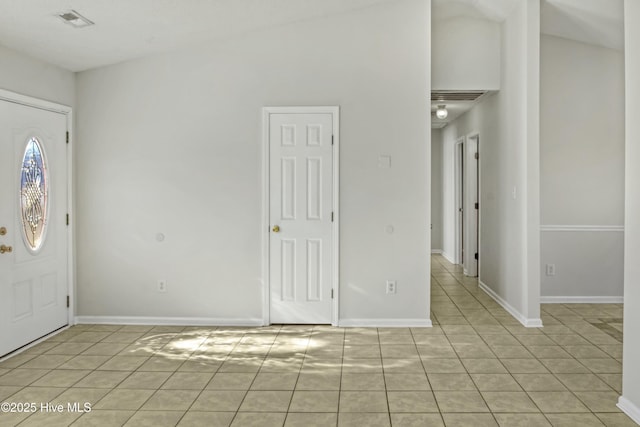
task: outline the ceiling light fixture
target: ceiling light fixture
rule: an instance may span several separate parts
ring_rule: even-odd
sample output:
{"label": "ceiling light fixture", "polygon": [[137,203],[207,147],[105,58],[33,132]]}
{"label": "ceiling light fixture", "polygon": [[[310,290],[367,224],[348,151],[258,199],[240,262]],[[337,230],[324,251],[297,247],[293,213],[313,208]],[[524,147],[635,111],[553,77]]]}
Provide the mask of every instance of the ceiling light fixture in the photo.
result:
{"label": "ceiling light fixture", "polygon": [[58,13],[57,16],[64,22],[76,28],[80,28],[89,26],[94,25],[94,23],[80,14],[74,10],[69,10],[64,12]]}
{"label": "ceiling light fixture", "polygon": [[438,105],[436,111],[436,117],[439,119],[444,119],[448,116],[448,112],[446,108],[446,105]]}

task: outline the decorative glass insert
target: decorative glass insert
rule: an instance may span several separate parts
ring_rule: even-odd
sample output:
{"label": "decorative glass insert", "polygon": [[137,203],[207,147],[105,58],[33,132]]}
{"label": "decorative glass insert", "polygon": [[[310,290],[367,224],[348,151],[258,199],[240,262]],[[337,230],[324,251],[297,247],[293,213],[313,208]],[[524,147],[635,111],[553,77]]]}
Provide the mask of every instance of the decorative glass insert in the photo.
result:
{"label": "decorative glass insert", "polygon": [[27,143],[22,162],[20,188],[20,203],[22,227],[24,239],[29,250],[36,253],[43,245],[48,218],[48,180],[47,165],[42,146],[38,139],[31,137]]}

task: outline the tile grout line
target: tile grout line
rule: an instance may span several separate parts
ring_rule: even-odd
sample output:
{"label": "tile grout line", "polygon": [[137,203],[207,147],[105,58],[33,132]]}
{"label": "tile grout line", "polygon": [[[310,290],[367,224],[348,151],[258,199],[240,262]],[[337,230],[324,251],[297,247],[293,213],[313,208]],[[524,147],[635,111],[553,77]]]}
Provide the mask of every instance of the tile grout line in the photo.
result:
{"label": "tile grout line", "polygon": [[[193,355],[198,349],[204,346],[207,341],[211,336],[212,332],[218,330],[217,326],[214,330],[208,333],[206,338],[200,344],[182,364],[163,382],[159,386],[156,390],[156,392],[162,389],[162,386],[168,382],[172,378],[174,374],[179,372],[179,370]],[[214,373],[209,381],[204,386],[197,395],[186,410],[184,412],[181,417],[177,420],[176,425],[180,424],[180,423],[202,394],[206,388],[208,384],[212,381],[216,374],[219,368],[219,366]],[[139,410],[155,395],[155,391],[140,407]]]}
{"label": "tile grout line", "polygon": [[380,354],[380,361],[382,373],[382,377],[384,388],[385,398],[389,423],[392,426],[391,412],[389,400],[389,394],[387,389],[386,382],[384,360],[382,349],[382,344],[380,338],[380,328],[376,328],[376,334],[378,347]]}
{"label": "tile grout line", "polygon": [[[252,386],[260,372],[264,362],[266,355],[262,359],[260,366],[256,372],[255,370],[255,374],[236,410],[235,413],[230,422],[230,425],[232,425],[240,412],[240,409],[250,391]],[[241,345],[243,339],[247,337],[246,330],[243,330],[243,337],[238,341],[234,347],[234,350]],[[276,333],[276,337],[281,329],[281,325]],[[270,325],[265,328],[272,328],[274,325]],[[231,355],[231,351],[227,357],[227,358]],[[273,343],[269,347],[270,350],[273,344]],[[222,367],[224,366],[224,362],[221,366]]]}
{"label": "tile grout line", "polygon": [[[432,386],[425,368],[422,358],[418,349],[418,345],[415,340],[415,336],[413,332],[410,327],[409,331],[411,335],[413,343],[419,358],[426,381],[429,386],[429,390],[432,396],[437,409],[438,409],[438,413],[444,426],[444,418],[441,411],[440,406],[435,396],[435,393]],[[385,390],[386,388],[386,382],[385,384]],[[444,336],[444,331],[443,334]]]}
{"label": "tile grout line", "polygon": [[[300,377],[302,370],[312,338],[315,330],[315,326],[312,326],[310,331],[307,336],[307,343],[305,346],[304,353],[300,367],[298,370],[295,383],[294,383],[291,395],[283,423],[285,425],[289,416],[290,411],[293,400]],[[283,327],[280,331],[282,331]],[[276,340],[277,342],[277,335]]]}

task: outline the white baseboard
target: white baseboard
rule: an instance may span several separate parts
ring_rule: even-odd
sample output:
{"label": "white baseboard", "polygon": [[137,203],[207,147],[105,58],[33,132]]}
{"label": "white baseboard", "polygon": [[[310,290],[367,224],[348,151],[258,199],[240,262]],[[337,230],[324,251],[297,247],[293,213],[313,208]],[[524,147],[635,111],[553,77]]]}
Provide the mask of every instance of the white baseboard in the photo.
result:
{"label": "white baseboard", "polygon": [[526,318],[517,310],[485,284],[478,279],[479,287],[493,299],[503,308],[524,326],[530,328],[543,326],[541,319]]}
{"label": "white baseboard", "polygon": [[443,252],[443,250],[441,249],[432,249],[431,252],[433,254],[442,254]]}
{"label": "white baseboard", "polygon": [[341,319],[339,322],[339,327],[432,327],[432,321],[429,319]]}
{"label": "white baseboard", "polygon": [[450,255],[443,251],[442,250],[442,255],[446,260],[452,264],[456,264],[454,257],[450,256]]}
{"label": "white baseboard", "polygon": [[[101,324],[124,325],[149,325],[194,326],[264,326],[263,319],[231,319],[209,318],[173,317],[149,317],[127,316],[77,316],[75,319],[75,324]],[[432,327],[432,323],[430,319],[341,319],[338,324],[339,327]]]}
{"label": "white baseboard", "polygon": [[102,324],[125,325],[155,325],[190,326],[264,326],[263,319],[225,318],[204,318],[182,317],[153,317],[131,316],[76,316],[75,320],[75,324]]}
{"label": "white baseboard", "polygon": [[640,425],[640,407],[637,406],[623,396],[620,396],[617,405],[617,407],[623,411],[627,415],[635,422]]}
{"label": "white baseboard", "polygon": [[540,302],[545,304],[564,303],[576,303],[599,304],[620,304],[624,302],[624,296],[541,296]]}
{"label": "white baseboard", "polygon": [[539,319],[525,319],[524,322],[520,320],[523,325],[528,328],[538,328],[543,327],[543,325],[542,320],[538,318]]}

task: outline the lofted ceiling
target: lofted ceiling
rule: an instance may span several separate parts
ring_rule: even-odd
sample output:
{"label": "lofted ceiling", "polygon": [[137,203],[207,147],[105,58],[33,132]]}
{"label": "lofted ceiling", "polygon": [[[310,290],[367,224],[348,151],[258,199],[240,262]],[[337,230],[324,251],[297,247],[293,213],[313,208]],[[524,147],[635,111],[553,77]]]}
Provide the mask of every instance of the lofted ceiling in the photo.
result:
{"label": "lofted ceiling", "polygon": [[541,7],[541,33],[561,37],[580,42],[620,50],[624,49],[624,13],[623,0],[543,0]]}
{"label": "lofted ceiling", "polygon": [[[623,49],[624,40],[623,21],[623,0],[541,0],[541,33],[566,38],[572,40],[615,49]],[[517,2],[523,0],[432,0],[433,20],[444,20],[462,17],[491,20],[497,22],[503,21],[512,11]]]}
{"label": "lofted ceiling", "polygon": [[[73,71],[85,70],[179,48],[190,44],[224,39],[264,28],[346,12],[393,0],[114,0],[0,0],[0,44]],[[541,29],[543,33],[612,48],[623,49],[623,0],[541,0]],[[465,17],[503,21],[511,12],[518,0],[432,0],[433,20],[440,20]],[[94,26],[77,29],[63,23],[56,15],[73,9],[95,22]]]}
{"label": "lofted ceiling", "polygon": [[[270,27],[342,13],[394,0],[107,0],[0,0],[0,44],[12,49],[72,71],[81,71],[171,50],[197,43],[219,40]],[[75,29],[58,18],[56,14],[73,9],[96,24],[89,27]]]}
{"label": "lofted ceiling", "polygon": [[[593,45],[620,50],[624,49],[624,21],[623,0],[541,0],[541,21],[540,25],[541,33],[564,38]],[[523,0],[432,0],[432,19],[436,21],[444,21],[457,18],[485,19],[501,23],[512,11],[517,2]],[[445,120],[436,119],[433,113],[440,102],[432,101],[431,105],[432,115],[432,128],[441,128],[469,110],[479,101],[455,101],[446,103],[449,114]]]}
{"label": "lofted ceiling", "polygon": [[[184,47],[192,44],[220,40],[271,27],[343,13],[395,0],[108,0],[0,0],[0,44],[12,49],[72,71],[82,71]],[[623,27],[623,0],[541,0],[541,29],[542,33],[609,48],[622,49],[624,44]],[[501,22],[510,14],[519,0],[432,0],[432,20],[441,21],[463,17]],[[95,23],[94,27],[76,28],[65,24],[56,14],[74,9]],[[459,101],[451,104],[448,122],[469,110],[478,101]],[[440,121],[433,124],[439,128],[444,124]]]}
{"label": "lofted ceiling", "polygon": [[498,22],[505,20],[512,10],[518,0],[432,0],[432,20],[443,20],[463,17],[479,19],[487,19]]}

